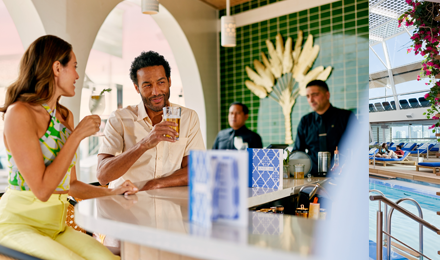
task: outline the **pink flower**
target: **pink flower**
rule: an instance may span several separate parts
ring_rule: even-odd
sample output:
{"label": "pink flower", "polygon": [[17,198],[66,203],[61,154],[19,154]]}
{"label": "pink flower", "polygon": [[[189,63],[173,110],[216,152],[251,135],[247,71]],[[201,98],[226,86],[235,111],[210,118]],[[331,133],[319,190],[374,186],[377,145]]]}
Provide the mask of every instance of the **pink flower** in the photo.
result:
{"label": "pink flower", "polygon": [[439,117],[433,116],[432,119],[436,120],[440,119]]}
{"label": "pink flower", "polygon": [[422,56],[425,56],[425,53],[426,52],[422,51],[420,52]]}
{"label": "pink flower", "polygon": [[433,100],[438,101],[439,101],[439,98],[436,98]]}
{"label": "pink flower", "polygon": [[433,66],[435,64],[431,61],[430,61],[428,62],[427,63],[428,66]]}
{"label": "pink flower", "polygon": [[[429,93],[426,93],[424,96],[425,100],[426,99],[429,97]],[[427,83],[426,82],[426,84],[427,84]]]}
{"label": "pink flower", "polygon": [[431,125],[433,126],[428,127],[428,129],[432,129],[435,128],[435,124]]}
{"label": "pink flower", "polygon": [[420,75],[417,76],[417,81],[420,81],[421,77],[420,79]]}
{"label": "pink flower", "polygon": [[408,48],[407,51],[407,53],[410,53],[412,50],[412,48]]}
{"label": "pink flower", "polygon": [[426,74],[428,77],[431,73],[431,71],[427,70],[426,69]]}
{"label": "pink flower", "polygon": [[429,83],[425,83],[425,85],[429,85]]}

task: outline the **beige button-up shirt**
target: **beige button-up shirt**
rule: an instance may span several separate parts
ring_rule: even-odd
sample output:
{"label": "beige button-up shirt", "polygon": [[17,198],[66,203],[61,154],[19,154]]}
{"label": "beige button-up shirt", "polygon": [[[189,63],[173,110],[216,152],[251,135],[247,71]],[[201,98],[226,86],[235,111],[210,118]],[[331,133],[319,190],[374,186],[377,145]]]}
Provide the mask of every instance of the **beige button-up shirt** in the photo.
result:
{"label": "beige button-up shirt", "polygon": [[[189,151],[193,149],[198,150],[204,150],[205,148],[201,133],[199,120],[196,112],[190,109],[174,104],[169,103],[174,107],[181,107],[181,115],[179,140],[174,143],[164,141],[159,142],[157,146],[145,152],[131,167],[122,177],[110,183],[110,188],[115,187],[121,184],[126,180],[137,182],[168,176],[177,170],[181,168],[183,157],[189,155]],[[147,113],[142,100],[138,105],[130,106],[114,111],[109,118],[104,131],[103,143],[99,150],[99,154],[110,154],[116,156],[131,148],[153,130],[152,122]]]}

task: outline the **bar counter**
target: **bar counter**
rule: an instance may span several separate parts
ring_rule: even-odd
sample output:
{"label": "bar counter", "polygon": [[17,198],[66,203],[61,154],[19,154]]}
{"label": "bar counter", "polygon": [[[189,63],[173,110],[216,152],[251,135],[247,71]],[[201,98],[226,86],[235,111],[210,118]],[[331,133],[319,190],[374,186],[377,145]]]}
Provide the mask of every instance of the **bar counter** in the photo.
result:
{"label": "bar counter", "polygon": [[[175,187],[141,192],[129,197],[118,195],[92,199],[79,202],[75,209],[75,222],[86,230],[100,233],[121,241],[121,253],[122,259],[280,259],[310,259],[313,246],[313,234],[316,221],[288,215],[249,212],[249,223],[247,227],[239,227],[215,223],[210,229],[188,222],[188,187]],[[249,188],[248,206],[251,207],[289,196],[297,192],[304,184],[322,182],[326,178],[314,178],[310,180],[304,179],[300,180],[284,179],[284,189],[279,191],[257,188]],[[140,188],[143,183],[135,183]]]}

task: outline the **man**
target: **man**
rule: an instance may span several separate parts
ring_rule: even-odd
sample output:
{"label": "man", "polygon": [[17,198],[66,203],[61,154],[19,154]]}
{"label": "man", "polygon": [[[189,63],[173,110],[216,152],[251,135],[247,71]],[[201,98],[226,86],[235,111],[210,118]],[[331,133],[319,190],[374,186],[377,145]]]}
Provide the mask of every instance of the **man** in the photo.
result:
{"label": "man", "polygon": [[400,149],[402,148],[401,145],[397,145],[396,148],[395,154],[396,154],[398,158],[402,158],[404,154],[404,151]]}
{"label": "man", "polygon": [[256,133],[248,129],[245,125],[245,123],[249,116],[249,111],[246,105],[238,102],[231,103],[229,110],[228,121],[231,128],[225,129],[219,132],[217,136],[214,144],[212,149],[236,149],[234,145],[234,137],[238,136],[242,137],[244,143],[247,143],[249,148],[262,148],[262,144],[261,137]]}
{"label": "man", "polygon": [[341,139],[346,129],[350,118],[354,116],[352,112],[347,110],[337,108],[332,106],[330,102],[330,93],[327,85],[324,81],[318,80],[313,80],[307,84],[306,89],[308,103],[314,111],[302,117],[297,129],[297,135],[293,149],[293,150],[304,151],[307,149],[312,161],[312,169],[311,173],[316,176],[318,173],[318,151],[327,151],[331,153],[331,158],[333,158],[333,154]]}
{"label": "man", "polygon": [[[105,184],[110,182],[111,187],[115,186],[127,179],[133,182],[147,181],[141,190],[145,190],[188,185],[188,157],[190,149],[205,149],[201,133],[198,117],[195,111],[181,106],[180,135],[170,126],[177,126],[177,123],[163,121],[163,107],[167,106],[178,107],[178,105],[169,103],[171,81],[170,76],[170,66],[163,56],[153,51],[148,51],[135,58],[130,69],[130,76],[136,90],[140,95],[142,100],[138,105],[130,106],[113,112],[109,118],[104,132],[105,136],[98,155],[98,169],[97,176],[100,183]],[[179,140],[175,140],[178,135]]]}

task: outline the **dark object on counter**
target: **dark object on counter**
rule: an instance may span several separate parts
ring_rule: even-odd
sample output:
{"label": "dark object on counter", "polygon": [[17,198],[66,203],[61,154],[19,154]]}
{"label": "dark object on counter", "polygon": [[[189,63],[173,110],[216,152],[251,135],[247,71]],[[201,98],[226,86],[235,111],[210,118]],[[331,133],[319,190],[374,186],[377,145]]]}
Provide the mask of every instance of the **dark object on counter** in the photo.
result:
{"label": "dark object on counter", "polygon": [[309,196],[312,192],[313,191],[313,187],[305,187],[298,195],[296,203],[296,207],[300,207],[302,203],[306,208],[310,208],[309,207],[310,202],[313,202],[316,197],[318,198],[320,205],[321,210],[322,209],[326,209],[328,213],[332,203],[332,202],[330,198],[328,198],[327,194],[318,189],[315,194],[311,197]]}
{"label": "dark object on counter", "polygon": [[308,208],[304,208],[304,206],[302,203],[301,206],[295,210],[295,215],[298,216],[305,218],[308,218],[308,214],[309,212]]}
{"label": "dark object on counter", "polygon": [[277,205],[276,207],[277,213],[283,214],[284,212],[284,206],[280,205]]}
{"label": "dark object on counter", "polygon": [[318,173],[314,175],[317,176],[326,176],[330,169],[331,157],[331,156],[330,152],[325,152],[321,151],[319,152],[318,153]]}
{"label": "dark object on counter", "polygon": [[283,150],[288,147],[288,144],[271,144],[265,148],[270,149],[283,149]]}

